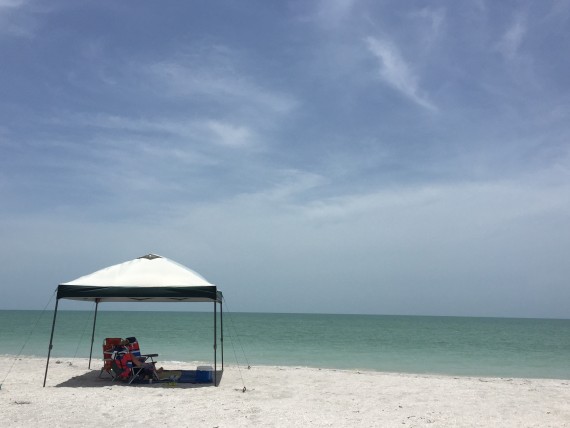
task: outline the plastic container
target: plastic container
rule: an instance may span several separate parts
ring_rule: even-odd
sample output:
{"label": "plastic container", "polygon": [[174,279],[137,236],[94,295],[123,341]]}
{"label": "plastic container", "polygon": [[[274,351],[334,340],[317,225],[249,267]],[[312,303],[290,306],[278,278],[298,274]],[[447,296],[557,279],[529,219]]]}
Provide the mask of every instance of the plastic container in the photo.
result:
{"label": "plastic container", "polygon": [[212,382],[213,378],[213,370],[212,366],[198,366],[196,372],[196,382],[201,383],[207,383]]}

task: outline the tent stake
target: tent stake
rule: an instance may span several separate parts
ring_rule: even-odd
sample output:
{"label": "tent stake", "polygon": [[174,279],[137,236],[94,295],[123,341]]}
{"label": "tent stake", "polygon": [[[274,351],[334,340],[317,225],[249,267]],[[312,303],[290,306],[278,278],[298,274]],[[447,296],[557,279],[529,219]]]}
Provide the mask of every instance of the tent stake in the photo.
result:
{"label": "tent stake", "polygon": [[45,374],[44,378],[43,387],[45,387],[47,376],[51,352],[53,345],[52,346],[56,318],[58,306],[59,298],[56,298],[56,300],[54,314],[51,333],[47,359],[46,366]]}
{"label": "tent stake", "polygon": [[89,359],[89,363],[88,368],[91,369],[92,352],[93,348],[95,329],[97,316],[98,306],[100,299],[96,299],[95,302],[96,304],[95,309],[93,326],[91,342],[90,354]]}

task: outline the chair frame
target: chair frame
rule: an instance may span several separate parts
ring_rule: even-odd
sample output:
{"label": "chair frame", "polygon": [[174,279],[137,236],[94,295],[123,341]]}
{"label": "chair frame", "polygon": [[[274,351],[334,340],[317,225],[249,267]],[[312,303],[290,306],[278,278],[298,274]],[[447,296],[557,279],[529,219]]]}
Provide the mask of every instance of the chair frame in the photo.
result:
{"label": "chair frame", "polygon": [[[104,360],[104,364],[99,376],[105,371],[111,375],[113,381],[121,377],[122,373],[129,371],[129,376],[123,376],[129,385],[138,377],[141,372],[147,368],[139,367],[133,364],[130,358],[134,357],[145,362],[149,359],[153,367],[155,363],[154,358],[159,354],[141,354],[138,342],[135,337],[128,337],[129,345],[121,345],[123,339],[119,338],[106,338],[103,344]],[[154,369],[152,372],[152,379],[158,381],[159,377]],[[125,363],[117,363],[127,356],[128,358]]]}
{"label": "chair frame", "polygon": [[105,338],[102,345],[103,351],[103,366],[100,371],[99,378],[102,378],[103,372],[107,372],[111,377],[114,381],[116,375],[114,372],[112,367],[114,358],[113,357],[114,348],[121,344],[121,338]]}

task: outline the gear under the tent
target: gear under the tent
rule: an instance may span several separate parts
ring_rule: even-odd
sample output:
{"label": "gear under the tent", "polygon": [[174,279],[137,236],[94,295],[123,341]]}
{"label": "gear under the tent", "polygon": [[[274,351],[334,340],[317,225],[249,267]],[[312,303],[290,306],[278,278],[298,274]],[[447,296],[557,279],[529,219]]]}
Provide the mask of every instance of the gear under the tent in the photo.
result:
{"label": "gear under the tent", "polygon": [[163,370],[158,373],[159,381],[162,382],[190,383],[195,384],[205,384],[213,382],[213,368],[210,366],[200,366],[195,370]]}

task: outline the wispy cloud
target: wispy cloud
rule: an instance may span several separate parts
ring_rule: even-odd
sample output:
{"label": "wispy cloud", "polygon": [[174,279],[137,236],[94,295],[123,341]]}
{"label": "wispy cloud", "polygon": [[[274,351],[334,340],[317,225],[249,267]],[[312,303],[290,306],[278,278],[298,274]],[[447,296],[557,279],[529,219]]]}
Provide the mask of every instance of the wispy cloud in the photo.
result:
{"label": "wispy cloud", "polygon": [[380,67],[380,77],[388,84],[400,92],[415,103],[429,110],[438,110],[426,96],[422,94],[418,83],[418,79],[413,73],[408,65],[404,60],[396,47],[387,41],[372,37],[367,37],[365,41],[370,52],[378,59]]}
{"label": "wispy cloud", "polygon": [[[72,116],[74,126],[91,127],[106,130],[140,135],[145,134],[147,138],[158,137],[169,137],[183,141],[187,145],[198,141],[203,149],[204,143],[214,145],[238,148],[251,147],[257,140],[256,133],[246,125],[229,121],[208,119],[139,118],[102,114],[78,114],[66,113],[57,118],[51,119],[50,124],[66,125]],[[60,117],[65,116],[65,121]]]}
{"label": "wispy cloud", "polygon": [[298,102],[296,98],[265,83],[263,75],[256,79],[254,74],[241,70],[240,64],[247,61],[235,58],[236,54],[229,54],[224,58],[207,59],[200,62],[191,58],[175,59],[152,63],[143,68],[142,81],[152,97],[160,97],[173,105],[166,107],[172,110],[175,117],[182,104],[187,111],[192,111],[193,118],[182,123],[162,122],[154,124],[185,136],[193,140],[202,140],[219,146],[235,148],[250,148],[259,147],[262,143],[264,134],[278,127],[287,116],[298,108]]}
{"label": "wispy cloud", "polygon": [[511,25],[509,26],[496,46],[496,49],[503,54],[506,59],[511,60],[516,59],[519,54],[520,47],[527,32],[526,16],[519,12],[515,17]]}
{"label": "wispy cloud", "polygon": [[0,0],[0,36],[3,35],[19,37],[32,37],[35,25],[35,21],[28,15],[25,7],[28,3],[27,0]]}
{"label": "wispy cloud", "polygon": [[0,12],[4,9],[16,8],[20,7],[26,3],[26,1],[24,0],[0,0]]}
{"label": "wispy cloud", "polygon": [[[383,190],[367,193],[328,198],[312,202],[302,208],[305,217],[321,222],[356,217],[363,214],[408,212],[414,218],[419,211],[424,216],[433,216],[434,223],[429,227],[450,227],[452,222],[457,223],[457,228],[466,223],[479,226],[504,225],[522,218],[528,218],[557,211],[568,206],[570,199],[556,196],[561,189],[569,187],[559,178],[568,174],[554,174],[558,181],[553,181],[553,175],[541,172],[527,176],[517,176],[519,181],[509,180],[489,182],[476,182],[426,185],[422,185]],[[448,218],[443,224],[439,222],[438,218]],[[530,205],[527,198],[534,202]]]}
{"label": "wispy cloud", "polygon": [[418,23],[418,28],[421,29],[421,42],[424,50],[428,50],[432,48],[441,37],[442,35],[446,19],[446,13],[444,8],[430,8],[426,7],[417,12],[412,13],[412,17],[417,19]]}
{"label": "wispy cloud", "polygon": [[242,103],[246,106],[254,107],[266,111],[271,111],[277,113],[287,113],[296,107],[296,101],[289,95],[266,89],[259,85],[254,83],[248,78],[237,73],[233,70],[221,70],[216,67],[206,67],[174,61],[152,63],[148,68],[150,75],[154,77],[161,90],[167,90],[169,95],[178,97],[199,96],[206,97],[218,102],[229,103]]}
{"label": "wispy cloud", "polygon": [[247,126],[238,126],[218,121],[211,120],[206,122],[206,126],[214,134],[213,142],[224,146],[233,147],[241,147],[249,145],[253,139],[253,133]]}
{"label": "wispy cloud", "polygon": [[335,27],[342,23],[349,15],[355,3],[355,0],[321,0],[318,4],[317,15],[317,19],[320,24],[325,27]]}

